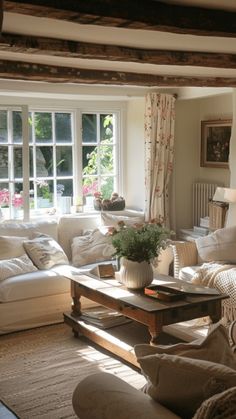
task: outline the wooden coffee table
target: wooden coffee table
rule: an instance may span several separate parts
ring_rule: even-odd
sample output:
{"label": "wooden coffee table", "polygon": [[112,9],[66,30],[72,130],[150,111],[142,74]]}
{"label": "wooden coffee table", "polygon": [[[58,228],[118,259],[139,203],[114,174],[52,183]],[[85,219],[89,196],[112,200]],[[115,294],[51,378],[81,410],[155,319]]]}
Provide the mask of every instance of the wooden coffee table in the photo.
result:
{"label": "wooden coffee table", "polygon": [[[166,302],[154,299],[145,295],[143,291],[135,291],[129,290],[116,280],[112,279],[102,280],[93,275],[87,274],[68,276],[71,280],[72,302],[72,313],[64,313],[64,322],[71,327],[76,337],[81,333],[92,341],[137,366],[139,366],[133,352],[120,345],[118,341],[111,339],[108,332],[97,328],[87,324],[80,319],[81,311],[81,305],[80,300],[81,296],[85,297],[99,304],[122,313],[124,316],[141,323],[147,326],[151,337],[150,342],[152,345],[158,343],[158,337],[162,330],[163,326],[206,316],[210,316],[211,320],[215,322],[219,321],[221,317],[221,301],[229,296],[221,294],[217,295],[188,294],[181,300],[173,302]],[[183,283],[183,281],[164,275],[158,275],[158,279],[154,279],[153,283],[166,284]]]}

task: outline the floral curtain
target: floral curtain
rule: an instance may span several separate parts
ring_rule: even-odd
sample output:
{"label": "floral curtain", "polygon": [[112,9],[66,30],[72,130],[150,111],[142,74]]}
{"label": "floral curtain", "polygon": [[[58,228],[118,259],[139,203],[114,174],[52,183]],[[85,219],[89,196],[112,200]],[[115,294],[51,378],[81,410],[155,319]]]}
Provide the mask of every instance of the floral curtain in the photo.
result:
{"label": "floral curtain", "polygon": [[168,94],[150,93],[146,95],[145,112],[145,184],[146,188],[145,207],[145,220],[156,219],[162,220],[168,228],[170,224],[169,215],[169,183],[171,174],[173,170],[174,142],[175,106],[175,96]]}

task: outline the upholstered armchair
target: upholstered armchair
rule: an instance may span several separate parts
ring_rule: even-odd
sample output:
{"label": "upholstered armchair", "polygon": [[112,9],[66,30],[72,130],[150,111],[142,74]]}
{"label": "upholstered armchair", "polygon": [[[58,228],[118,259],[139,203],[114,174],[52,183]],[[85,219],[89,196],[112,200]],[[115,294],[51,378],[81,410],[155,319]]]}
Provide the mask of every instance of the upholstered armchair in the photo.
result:
{"label": "upholstered armchair", "polygon": [[173,252],[174,276],[180,279],[205,286],[217,288],[221,292],[227,294],[230,298],[223,301],[222,305],[224,318],[227,322],[231,322],[236,319],[236,226],[217,230],[207,236],[201,237],[192,242],[174,242],[171,244]]}

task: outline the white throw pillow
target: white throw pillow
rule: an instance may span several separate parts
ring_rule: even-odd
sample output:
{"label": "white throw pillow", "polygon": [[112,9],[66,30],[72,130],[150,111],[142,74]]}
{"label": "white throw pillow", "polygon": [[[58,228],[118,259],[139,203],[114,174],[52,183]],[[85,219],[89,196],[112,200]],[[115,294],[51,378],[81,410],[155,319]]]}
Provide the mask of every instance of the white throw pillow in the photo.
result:
{"label": "white throw pillow", "polygon": [[32,262],[29,257],[25,254],[18,258],[14,258],[3,260],[0,261],[0,281],[1,281],[10,277],[27,273],[37,271],[37,269]]}
{"label": "white throw pillow", "polygon": [[8,236],[0,236],[0,260],[13,258],[21,256],[25,254],[25,251],[23,245],[23,241],[27,239],[28,237]]}
{"label": "white throw pillow", "polygon": [[223,261],[227,262],[236,263],[236,226],[232,226],[234,227],[225,228],[217,230],[211,234],[207,236],[196,239],[196,244],[200,260],[205,262],[218,261]]}
{"label": "white throw pillow", "polygon": [[206,360],[215,363],[219,363],[236,370],[236,359],[229,342],[228,333],[225,327],[221,324],[217,324],[206,337],[202,337],[192,342],[188,343],[183,342],[172,345],[157,345],[139,344],[135,345],[134,350],[136,357],[138,358],[150,355],[165,353],[171,355],[176,355],[196,359]]}
{"label": "white throw pillow", "polygon": [[131,226],[137,224],[143,223],[144,221],[144,217],[143,215],[133,216],[116,215],[104,212],[101,212],[101,221],[103,225],[108,226],[118,227],[119,222],[124,222],[126,226]]}
{"label": "white throw pillow", "polygon": [[73,266],[79,267],[80,266],[111,259],[112,255],[114,254],[115,250],[112,244],[112,236],[104,234],[98,229],[96,229],[91,232],[82,236],[76,237],[73,239],[72,246],[72,262]]}
{"label": "white throw pillow", "polygon": [[138,359],[144,375],[148,378],[148,382],[144,390],[151,397],[184,419],[190,419],[202,403],[206,399],[229,388],[236,386],[236,374],[235,370],[217,363],[210,362],[203,360],[193,359],[179,356],[164,354],[155,354]]}
{"label": "white throw pillow", "polygon": [[25,250],[35,265],[40,269],[49,269],[56,265],[65,264],[69,264],[68,258],[61,247],[52,237],[44,235],[40,235],[32,240],[27,240],[23,243]]}

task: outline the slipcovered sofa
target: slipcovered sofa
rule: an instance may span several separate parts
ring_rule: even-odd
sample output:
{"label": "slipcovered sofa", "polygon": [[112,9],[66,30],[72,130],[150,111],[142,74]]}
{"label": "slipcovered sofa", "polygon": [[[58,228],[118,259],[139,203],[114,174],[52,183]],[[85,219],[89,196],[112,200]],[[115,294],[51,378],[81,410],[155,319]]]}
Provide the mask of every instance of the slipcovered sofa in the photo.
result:
{"label": "slipcovered sofa", "polygon": [[[109,259],[112,252],[110,246],[103,240],[103,236],[97,228],[103,225],[116,225],[121,220],[131,224],[143,221],[143,214],[138,211],[126,211],[86,214],[64,215],[60,219],[44,220],[30,223],[18,222],[0,222],[0,334],[56,323],[63,321],[63,311],[69,311],[71,306],[70,281],[64,274],[76,272],[83,265],[99,262],[100,260]],[[160,262],[158,269],[163,273],[168,273],[169,263],[173,253],[169,250],[160,257]],[[83,298],[81,303],[85,306],[90,306],[95,303]]]}
{"label": "slipcovered sofa", "polygon": [[174,242],[172,246],[174,260],[174,276],[183,280],[210,287],[215,287],[221,292],[227,294],[230,298],[223,301],[222,305],[224,322],[229,323],[236,319],[236,226],[216,230],[207,236],[201,237],[192,242]]}
{"label": "slipcovered sofa", "polygon": [[121,379],[111,374],[102,372],[89,376],[81,381],[74,390],[72,400],[74,411],[80,419],[139,419],[173,419],[177,418],[186,419],[230,419],[235,418],[236,406],[236,359],[225,328],[220,324],[211,330],[207,337],[188,344],[182,343],[169,346],[152,346],[144,344],[136,345],[134,349],[143,373],[147,381],[142,391],[136,389]]}
{"label": "slipcovered sofa", "polygon": [[[76,270],[71,264],[71,243],[74,237],[83,234],[84,229],[95,229],[100,222],[100,215],[87,216],[83,213],[83,217],[78,215],[64,216],[59,219],[45,220],[34,222],[0,222],[0,334],[56,323],[63,321],[63,312],[70,310],[71,303],[70,280],[64,277],[63,273],[71,273]],[[31,247],[31,239],[46,240],[45,244],[48,248],[49,257],[44,258],[37,257],[40,264],[40,269],[36,269],[23,246],[26,240]],[[51,254],[51,244],[53,244],[53,252],[55,247],[55,242],[60,245],[58,253]],[[91,305],[90,300],[83,299],[84,305]],[[51,239],[48,244],[46,236],[50,236]],[[9,277],[9,269],[13,271]],[[43,265],[48,266],[43,270]]]}

